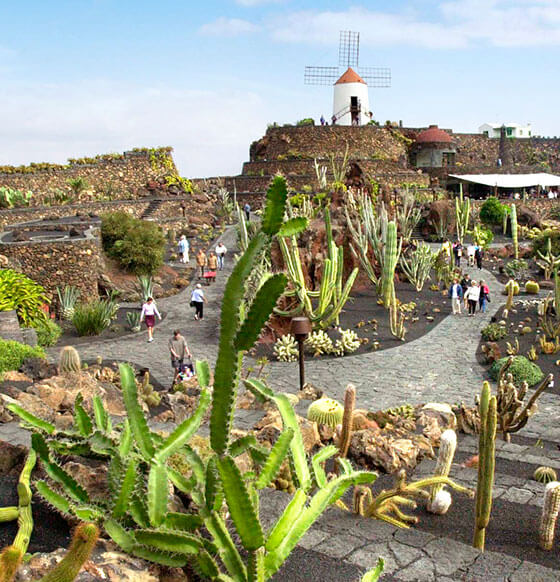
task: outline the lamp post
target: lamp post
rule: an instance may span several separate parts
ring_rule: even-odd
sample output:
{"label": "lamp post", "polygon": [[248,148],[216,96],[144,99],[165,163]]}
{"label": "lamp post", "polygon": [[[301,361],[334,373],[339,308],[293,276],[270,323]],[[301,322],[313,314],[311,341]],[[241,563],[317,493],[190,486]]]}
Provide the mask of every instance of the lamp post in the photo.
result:
{"label": "lamp post", "polygon": [[311,323],[307,317],[294,317],[291,322],[291,330],[298,343],[299,357],[300,390],[302,391],[305,383],[304,362],[304,342],[306,338],[311,331]]}

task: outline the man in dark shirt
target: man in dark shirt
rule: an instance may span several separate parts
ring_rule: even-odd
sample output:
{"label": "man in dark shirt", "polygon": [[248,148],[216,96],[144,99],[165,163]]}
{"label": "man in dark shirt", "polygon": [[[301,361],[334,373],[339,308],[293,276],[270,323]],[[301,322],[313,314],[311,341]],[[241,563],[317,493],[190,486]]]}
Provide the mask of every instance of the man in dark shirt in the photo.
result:
{"label": "man in dark shirt", "polygon": [[169,347],[171,358],[171,364],[175,371],[175,378],[183,366],[185,356],[191,358],[192,356],[185,338],[181,335],[180,330],[175,329],[172,337],[169,341]]}

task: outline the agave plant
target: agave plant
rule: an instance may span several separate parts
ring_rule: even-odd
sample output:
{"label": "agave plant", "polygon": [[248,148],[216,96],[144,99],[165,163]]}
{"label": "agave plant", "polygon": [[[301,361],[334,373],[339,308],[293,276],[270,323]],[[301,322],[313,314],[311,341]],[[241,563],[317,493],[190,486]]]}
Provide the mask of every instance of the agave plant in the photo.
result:
{"label": "agave plant", "polygon": [[[246,385],[260,397],[277,405],[285,428],[271,450],[262,448],[252,434],[233,440],[231,431],[243,353],[252,347],[286,285],[285,274],[275,274],[265,281],[250,304],[245,303],[245,286],[254,265],[269,248],[274,238],[281,235],[287,193],[284,179],[276,178],[267,195],[267,203],[260,228],[235,266],[226,285],[222,307],[220,339],[212,392],[209,388],[211,375],[207,362],[196,362],[197,376],[202,390],[197,410],[165,438],[149,430],[138,397],[138,390],[132,369],[126,364],[120,365],[121,385],[128,419],[115,428],[99,396],[93,399],[93,417],[85,411],[81,397],[77,398],[74,407],[74,427],[61,432],[53,425],[30,414],[15,404],[9,407],[33,430],[32,443],[48,478],[37,482],[36,487],[40,495],[61,512],[97,523],[124,551],[153,562],[174,567],[193,565],[201,576],[223,582],[257,582],[267,580],[277,572],[301,538],[326,508],[338,500],[353,484],[372,483],[376,478],[375,473],[355,471],[347,460],[339,459],[340,475],[328,479],[323,464],[338,451],[335,446],[323,449],[308,462],[297,417],[286,395],[276,394],[258,380],[246,380]],[[259,492],[270,484],[288,457],[293,468],[293,480],[297,487],[293,498],[271,529],[266,532],[260,519]],[[63,461],[68,454],[98,457],[107,461],[109,495],[94,497],[81,487],[64,468]],[[188,443],[198,429],[211,403],[210,425],[211,453],[203,460]],[[176,513],[170,506],[170,492],[186,493],[192,501],[188,513]],[[235,459],[246,451],[254,463],[252,470],[242,474]],[[170,463],[170,456],[179,453],[188,465],[187,474],[178,473]],[[381,562],[364,580],[375,581],[383,567]],[[233,527],[225,522],[226,507]]]}
{"label": "agave plant", "polygon": [[74,314],[76,304],[80,294],[80,290],[73,286],[65,286],[62,292],[58,286],[57,289],[57,293],[59,301],[60,313],[61,318],[68,321],[71,320]]}
{"label": "agave plant", "polygon": [[138,285],[143,302],[146,302],[149,297],[153,297],[153,278],[149,275],[139,275],[137,278]]}

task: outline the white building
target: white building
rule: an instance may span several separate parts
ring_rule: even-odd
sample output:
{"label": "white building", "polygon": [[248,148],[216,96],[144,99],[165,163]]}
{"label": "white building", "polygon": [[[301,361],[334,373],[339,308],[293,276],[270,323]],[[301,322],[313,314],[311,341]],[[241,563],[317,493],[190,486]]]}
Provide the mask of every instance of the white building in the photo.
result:
{"label": "white building", "polygon": [[336,82],[334,86],[333,119],[337,125],[365,125],[371,120],[372,116],[369,106],[369,102],[368,87],[366,83],[350,66],[346,71]]}
{"label": "white building", "polygon": [[496,123],[485,123],[479,127],[479,133],[483,134],[490,138],[500,138],[501,132],[501,128],[505,126],[506,137],[517,138],[530,138],[532,135],[530,123],[523,125],[515,123],[506,123],[502,124]]}

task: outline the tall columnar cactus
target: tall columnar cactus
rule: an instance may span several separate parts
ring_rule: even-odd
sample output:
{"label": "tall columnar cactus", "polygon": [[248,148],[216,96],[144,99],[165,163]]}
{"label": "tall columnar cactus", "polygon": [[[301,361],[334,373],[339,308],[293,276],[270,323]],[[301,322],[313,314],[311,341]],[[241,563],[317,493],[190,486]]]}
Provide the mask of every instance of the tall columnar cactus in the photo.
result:
{"label": "tall columnar cactus", "polygon": [[[437,462],[435,467],[434,476],[439,476],[448,477],[453,460],[457,444],[457,438],[454,430],[448,429],[441,434],[440,445]],[[442,505],[435,503],[437,495],[443,490],[443,485],[437,484],[432,487],[430,493],[430,499],[427,505],[427,510],[433,513],[441,513]]]}
{"label": "tall columnar cactus", "polygon": [[405,337],[407,330],[405,326],[405,316],[404,312],[400,308],[398,302],[394,295],[390,304],[389,309],[390,330],[392,335],[401,341],[405,341]]}
{"label": "tall columnar cactus", "polygon": [[519,258],[518,233],[518,223],[517,218],[516,205],[512,203],[511,208],[511,216],[510,214],[512,236],[514,249],[514,254],[515,260]]}
{"label": "tall columnar cactus", "polygon": [[519,292],[519,284],[511,278],[505,286],[505,289],[507,294],[507,298],[505,306],[503,313],[503,317],[507,319],[509,312],[513,306],[513,300],[517,288],[517,292]]}
{"label": "tall columnar cactus", "polygon": [[560,508],[560,483],[556,481],[546,484],[543,508],[541,516],[539,531],[539,545],[544,550],[551,550],[553,546],[556,522]]}
{"label": "tall columnar cactus", "polygon": [[82,523],[76,528],[69,548],[64,558],[47,574],[42,578],[40,582],[73,582],[85,563],[89,558],[97,542],[99,535],[99,530],[95,524],[91,523]]}
{"label": "tall columnar cactus", "polygon": [[456,224],[457,239],[462,243],[465,235],[468,229],[471,207],[469,198],[464,199],[463,194],[462,183],[460,186],[460,196],[455,198]]}
{"label": "tall columnar cactus", "polygon": [[552,253],[551,237],[547,238],[547,250],[545,254],[538,250],[537,251],[538,258],[535,258],[535,262],[544,270],[545,279],[548,280],[550,279],[552,274],[558,270],[560,266],[560,256],[557,256]]}
{"label": "tall columnar cactus", "polygon": [[384,305],[388,310],[395,295],[394,281],[395,273],[395,269],[398,261],[402,246],[402,240],[397,242],[397,230],[395,221],[390,221],[387,226],[387,232],[386,241],[384,249],[384,255],[383,268],[381,276],[381,297]]}
{"label": "tall columnar cactus", "polygon": [[475,526],[473,546],[484,552],[486,528],[489,522],[491,511],[495,464],[495,447],[497,416],[497,406],[496,397],[491,395],[491,390],[488,382],[484,382],[481,393],[479,405],[480,421],[479,450],[478,475],[476,495],[475,518]]}
{"label": "tall columnar cactus", "polygon": [[348,384],[345,390],[344,401],[344,411],[342,424],[342,428],[338,444],[339,452],[339,457],[344,458],[347,456],[352,433],[353,421],[353,416],[355,407],[356,395],[356,389],[352,384]]}
{"label": "tall columnar cactus", "polygon": [[75,348],[71,346],[66,346],[62,348],[59,357],[59,364],[58,369],[60,374],[63,374],[75,372],[79,372],[81,369],[81,360],[79,354]]}
{"label": "tall columnar cactus", "polygon": [[432,267],[436,259],[436,255],[427,244],[422,242],[411,254],[409,259],[405,258],[405,254],[401,255],[400,264],[410,283],[415,286],[416,290],[420,292],[429,276]]}

